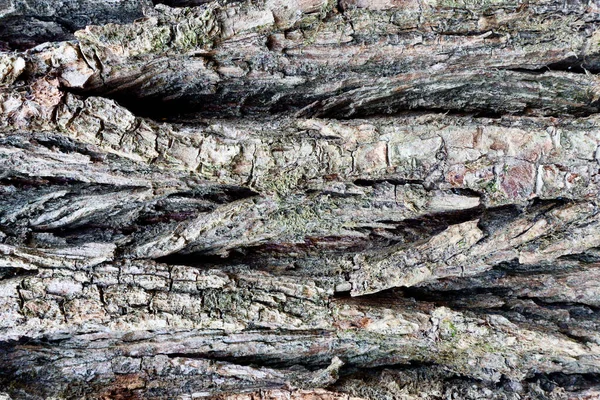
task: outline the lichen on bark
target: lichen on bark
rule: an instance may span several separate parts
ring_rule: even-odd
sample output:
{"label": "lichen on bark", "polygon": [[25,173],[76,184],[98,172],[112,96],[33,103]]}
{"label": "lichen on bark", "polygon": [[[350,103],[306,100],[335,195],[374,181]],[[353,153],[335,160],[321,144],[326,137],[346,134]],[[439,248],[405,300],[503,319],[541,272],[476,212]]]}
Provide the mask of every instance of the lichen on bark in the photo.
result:
{"label": "lichen on bark", "polygon": [[600,212],[597,202],[600,180],[600,83],[600,5],[597,1],[515,0],[258,0],[73,1],[0,1],[0,399],[171,399],[504,399],[594,399],[600,397]]}

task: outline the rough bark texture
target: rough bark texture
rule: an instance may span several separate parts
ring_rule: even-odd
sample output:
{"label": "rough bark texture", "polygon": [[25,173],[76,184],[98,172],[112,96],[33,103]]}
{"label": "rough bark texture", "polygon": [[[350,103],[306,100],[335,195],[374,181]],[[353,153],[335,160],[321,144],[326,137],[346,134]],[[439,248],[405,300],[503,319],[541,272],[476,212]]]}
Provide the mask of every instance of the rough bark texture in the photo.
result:
{"label": "rough bark texture", "polygon": [[593,0],[360,0],[150,1],[0,0],[0,203],[0,399],[173,399],[504,399],[600,399],[600,117],[600,2]]}

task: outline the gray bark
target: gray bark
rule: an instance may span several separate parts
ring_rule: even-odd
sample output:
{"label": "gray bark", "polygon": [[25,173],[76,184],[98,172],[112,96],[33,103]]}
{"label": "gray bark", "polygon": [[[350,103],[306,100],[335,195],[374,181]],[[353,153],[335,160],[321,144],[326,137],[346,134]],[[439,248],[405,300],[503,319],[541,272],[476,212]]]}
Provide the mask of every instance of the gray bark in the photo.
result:
{"label": "gray bark", "polygon": [[21,399],[67,398],[366,399],[592,399],[600,397],[600,213],[597,202],[600,180],[600,85],[600,3],[593,1],[309,0],[127,2],[35,2],[0,2],[0,40],[6,42],[0,56],[0,398]]}

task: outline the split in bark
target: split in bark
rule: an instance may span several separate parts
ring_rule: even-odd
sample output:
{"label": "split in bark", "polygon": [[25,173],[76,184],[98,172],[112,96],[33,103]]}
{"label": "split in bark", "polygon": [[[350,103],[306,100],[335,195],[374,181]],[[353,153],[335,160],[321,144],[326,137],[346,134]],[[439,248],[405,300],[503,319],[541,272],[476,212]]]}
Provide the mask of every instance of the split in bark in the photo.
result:
{"label": "split in bark", "polygon": [[[598,177],[600,159],[599,98],[599,5],[592,1],[332,1],[321,0],[230,2],[185,1],[127,3],[120,8],[107,1],[86,2],[79,15],[40,0],[26,6],[0,2],[0,40],[21,51],[0,52],[0,393],[11,398],[147,398],[298,399],[403,398],[585,399],[600,396],[600,300]],[[17,28],[33,18],[32,35]],[[60,33],[47,27],[65,17]],[[71,39],[79,39],[36,46],[39,41]]]}

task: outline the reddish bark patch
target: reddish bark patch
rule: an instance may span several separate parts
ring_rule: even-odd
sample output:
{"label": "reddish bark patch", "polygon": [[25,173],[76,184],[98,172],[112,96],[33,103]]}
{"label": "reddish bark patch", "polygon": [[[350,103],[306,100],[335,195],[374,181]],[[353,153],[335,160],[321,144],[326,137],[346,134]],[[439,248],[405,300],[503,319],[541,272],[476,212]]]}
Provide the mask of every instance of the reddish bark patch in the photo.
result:
{"label": "reddish bark patch", "polygon": [[140,389],[146,386],[145,379],[138,374],[126,374],[122,375],[117,375],[111,386],[106,388],[99,396],[100,399],[105,400],[137,400],[142,398],[136,389]]}

